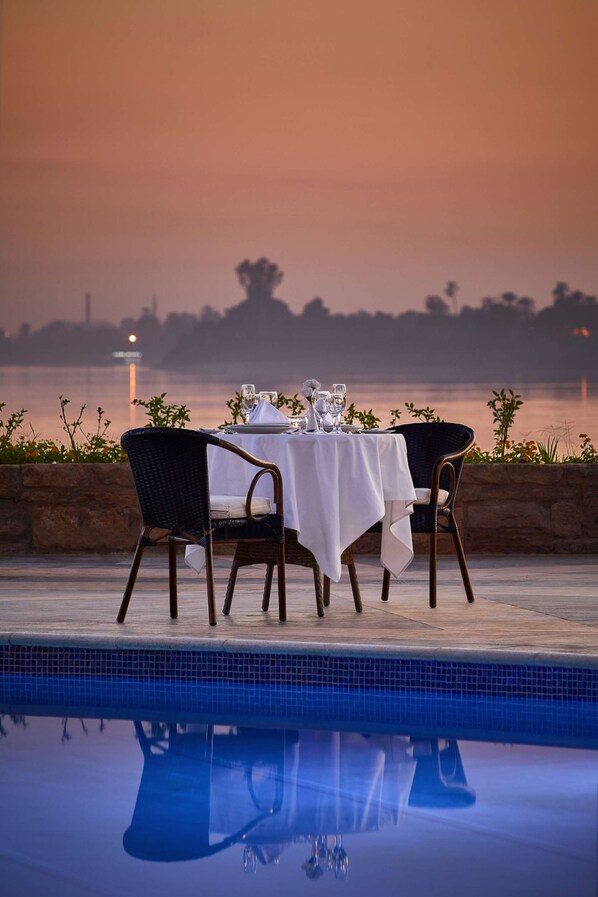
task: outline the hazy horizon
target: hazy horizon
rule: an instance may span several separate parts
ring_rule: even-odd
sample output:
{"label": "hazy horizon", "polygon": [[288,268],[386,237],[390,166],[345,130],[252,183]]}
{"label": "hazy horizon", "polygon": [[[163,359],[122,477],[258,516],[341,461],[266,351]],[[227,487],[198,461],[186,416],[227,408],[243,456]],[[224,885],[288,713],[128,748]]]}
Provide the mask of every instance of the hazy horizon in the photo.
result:
{"label": "hazy horizon", "polygon": [[273,0],[103,0],[102,4],[73,0],[0,0],[0,229],[2,325],[13,331],[20,323],[81,318],[85,292],[93,293],[94,317],[114,321],[137,313],[157,296],[160,315],[212,305],[219,310],[243,300],[233,270],[243,258],[270,257],[286,274],[278,294],[295,313],[318,295],[333,312],[418,310],[428,294],[441,294],[448,279],[460,284],[459,304],[478,305],[482,297],[513,291],[547,305],[556,280],[591,294],[598,292],[598,123],[594,114],[597,73],[598,4],[584,0],[489,0],[305,0],[300,5]]}

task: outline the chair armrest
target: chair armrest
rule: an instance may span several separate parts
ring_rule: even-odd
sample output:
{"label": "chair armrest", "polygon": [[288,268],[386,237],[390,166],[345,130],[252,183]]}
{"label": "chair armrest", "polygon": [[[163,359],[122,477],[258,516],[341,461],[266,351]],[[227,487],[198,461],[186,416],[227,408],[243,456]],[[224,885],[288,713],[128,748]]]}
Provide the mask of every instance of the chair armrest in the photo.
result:
{"label": "chair armrest", "polygon": [[277,515],[284,519],[283,494],[282,476],[277,465],[257,458],[238,446],[220,439],[217,446],[235,454],[252,465],[261,468],[252,480],[247,494],[246,503],[246,514],[248,519],[253,519],[251,511],[251,503],[254,491],[257,484],[261,477],[267,474],[271,475],[273,482],[273,498]]}
{"label": "chair armrest", "polygon": [[430,501],[430,505],[436,505],[440,483],[441,474],[445,467],[449,467],[450,477],[449,495],[443,507],[450,508],[454,500],[457,482],[456,472],[452,461],[462,458],[471,448],[475,440],[471,439],[467,444],[458,451],[445,454],[439,457],[434,466],[432,473]]}

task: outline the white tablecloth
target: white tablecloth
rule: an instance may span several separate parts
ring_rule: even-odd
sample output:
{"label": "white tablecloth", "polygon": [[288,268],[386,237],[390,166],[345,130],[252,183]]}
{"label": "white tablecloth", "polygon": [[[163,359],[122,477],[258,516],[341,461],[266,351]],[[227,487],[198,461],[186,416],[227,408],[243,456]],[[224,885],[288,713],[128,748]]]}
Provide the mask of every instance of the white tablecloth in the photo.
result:
{"label": "white tablecloth", "polygon": [[[298,532],[298,541],[313,553],[322,571],[337,583],[341,576],[340,558],[343,551],[378,520],[383,520],[381,562],[392,574],[399,575],[413,559],[412,539],[409,519],[416,496],[409,470],[404,436],[397,434],[363,434],[347,436],[296,434],[233,434],[222,437],[261,459],[274,462],[281,470],[283,481],[285,526]],[[214,494],[245,494],[257,469],[231,453],[210,446],[208,450],[210,489]],[[203,568],[204,552],[200,547],[190,546],[186,552],[187,563],[199,572]],[[270,477],[262,477],[255,494],[271,496]]]}

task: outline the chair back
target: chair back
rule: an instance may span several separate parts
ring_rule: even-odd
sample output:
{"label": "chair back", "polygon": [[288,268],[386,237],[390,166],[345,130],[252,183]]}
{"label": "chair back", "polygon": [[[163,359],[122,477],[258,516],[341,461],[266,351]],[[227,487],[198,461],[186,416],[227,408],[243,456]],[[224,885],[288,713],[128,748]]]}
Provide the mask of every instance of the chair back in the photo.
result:
{"label": "chair back", "polygon": [[[439,458],[443,455],[462,452],[461,456],[451,462],[455,470],[455,484],[458,485],[464,458],[466,451],[473,443],[475,437],[472,429],[462,424],[442,422],[432,422],[428,423],[412,423],[400,425],[390,428],[394,432],[403,434],[406,441],[409,466],[415,488],[429,488],[434,467]],[[440,487],[449,490],[451,481],[449,470],[445,468],[441,474]]]}
{"label": "chair back", "polygon": [[144,525],[168,530],[171,535],[191,534],[201,540],[210,527],[207,445],[219,445],[220,439],[207,433],[176,428],[147,427],[128,430],[121,438],[122,447],[128,456],[141,510]]}

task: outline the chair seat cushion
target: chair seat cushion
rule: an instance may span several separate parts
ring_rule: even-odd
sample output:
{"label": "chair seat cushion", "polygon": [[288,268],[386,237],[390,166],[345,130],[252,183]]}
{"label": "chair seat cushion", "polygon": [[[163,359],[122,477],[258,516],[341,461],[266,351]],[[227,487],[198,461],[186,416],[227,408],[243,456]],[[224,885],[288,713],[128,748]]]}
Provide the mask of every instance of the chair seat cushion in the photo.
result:
{"label": "chair seat cushion", "polygon": [[[210,515],[212,519],[246,518],[246,496],[228,495],[210,495]],[[270,513],[272,509],[272,504],[271,499],[253,496],[251,504],[251,512],[253,516],[265,515]]]}
{"label": "chair seat cushion", "polygon": [[[414,504],[429,504],[430,502],[431,489],[417,488],[415,490],[417,498]],[[447,502],[449,495],[449,491],[442,489],[438,489],[438,507],[442,507]]]}

